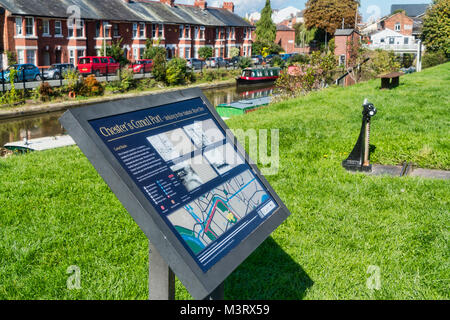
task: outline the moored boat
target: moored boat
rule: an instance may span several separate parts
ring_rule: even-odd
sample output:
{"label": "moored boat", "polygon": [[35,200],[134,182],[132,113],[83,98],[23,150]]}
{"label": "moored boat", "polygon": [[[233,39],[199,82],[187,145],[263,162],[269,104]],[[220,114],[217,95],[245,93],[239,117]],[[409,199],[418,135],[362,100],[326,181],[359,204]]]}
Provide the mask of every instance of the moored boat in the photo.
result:
{"label": "moored boat", "polygon": [[276,81],[280,75],[281,68],[273,67],[268,68],[250,68],[244,69],[240,77],[237,78],[237,84],[240,85],[244,84],[244,85]]}
{"label": "moored boat", "polygon": [[216,107],[218,114],[223,118],[229,118],[233,116],[240,115],[251,112],[268,105],[271,101],[272,97],[262,97],[262,98],[243,100],[235,102],[228,104],[221,104]]}

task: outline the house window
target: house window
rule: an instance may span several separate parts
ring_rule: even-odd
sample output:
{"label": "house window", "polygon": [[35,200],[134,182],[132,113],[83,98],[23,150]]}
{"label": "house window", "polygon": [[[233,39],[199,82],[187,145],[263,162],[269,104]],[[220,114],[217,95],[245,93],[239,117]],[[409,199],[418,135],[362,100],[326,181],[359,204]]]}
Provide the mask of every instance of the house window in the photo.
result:
{"label": "house window", "polygon": [[35,64],[36,60],[35,62],[35,56],[36,50],[26,50],[27,59],[27,63],[31,64]]}
{"label": "house window", "polygon": [[185,47],[185,58],[188,59],[190,58],[190,47]]}
{"label": "house window", "polygon": [[233,40],[237,37],[235,37],[236,31],[235,27],[232,27],[231,32],[232,32],[231,36]]}
{"label": "house window", "polygon": [[77,50],[77,56],[78,60],[79,58],[84,56],[85,54],[84,55],[84,50]]}
{"label": "house window", "polygon": [[385,39],[383,38],[381,38],[380,41],[380,43],[385,43]]}
{"label": "house window", "polygon": [[226,30],[226,38],[229,39],[231,38],[231,29],[228,27]]}
{"label": "house window", "polygon": [[114,24],[113,27],[113,36],[115,37],[117,37],[121,36],[119,34],[119,24]]}
{"label": "house window", "polygon": [[182,39],[184,38],[184,26],[182,25],[180,25],[179,34],[179,38]]}
{"label": "house window", "polygon": [[247,39],[247,30],[249,29],[245,28],[244,29],[244,39]]}
{"label": "house window", "polygon": [[159,24],[158,34],[158,38],[164,38],[164,26],[163,24]]}
{"label": "house window", "polygon": [[73,50],[69,50],[69,62],[70,64],[74,64],[75,66],[75,51]]}
{"label": "house window", "polygon": [[18,64],[23,64],[25,63],[24,56],[24,50],[17,50],[17,58]]}
{"label": "house window", "polygon": [[78,20],[76,24],[76,36],[79,37],[84,37],[84,21],[82,20]]}
{"label": "house window", "polygon": [[62,34],[62,26],[61,21],[55,21],[55,36],[61,36]]}
{"label": "house window", "polygon": [[145,38],[145,23],[140,23],[139,28],[139,34],[140,38]]}
{"label": "house window", "polygon": [[138,25],[137,23],[133,23],[133,38],[136,38],[138,33]]}
{"label": "house window", "polygon": [[343,55],[340,55],[339,60],[339,66],[344,65],[342,66],[346,66],[346,57],[343,53]]}
{"label": "house window", "polygon": [[34,35],[34,18],[27,18],[29,17],[25,18],[26,22],[26,27],[25,32],[26,30],[26,35]]}
{"label": "house window", "polygon": [[401,31],[401,24],[400,23],[396,23],[395,26],[395,31]]}
{"label": "house window", "polygon": [[105,38],[109,38],[110,36],[110,28],[108,28],[109,24],[106,20],[104,23],[103,21],[103,28],[104,36]]}
{"label": "house window", "polygon": [[98,38],[99,37],[100,37],[101,24],[100,22],[96,22],[95,36]]}
{"label": "house window", "polygon": [[205,27],[203,26],[201,27],[200,28],[200,39],[204,40],[205,38]]}
{"label": "house window", "polygon": [[216,28],[216,39],[219,39],[220,33],[219,32],[219,28]]}
{"label": "house window", "polygon": [[41,21],[43,22],[43,35],[49,35],[50,33],[49,20],[45,20]]}
{"label": "house window", "polygon": [[16,29],[16,35],[23,35],[23,29],[22,18],[18,17],[15,19]]}
{"label": "house window", "polygon": [[189,25],[187,25],[186,28],[186,38],[189,39],[191,38],[191,35],[190,30],[191,30]]}
{"label": "house window", "polygon": [[395,44],[395,38],[394,37],[390,37],[389,40],[389,44]]}
{"label": "house window", "polygon": [[156,38],[157,26],[158,25],[154,24],[152,26],[152,38]]}
{"label": "house window", "polygon": [[404,39],[404,44],[407,45],[409,44],[409,39],[410,38],[406,37]]}
{"label": "house window", "polygon": [[138,60],[139,58],[139,48],[133,48],[133,56],[135,60]]}
{"label": "house window", "polygon": [[195,26],[194,33],[194,37],[195,39],[199,39],[199,30],[198,26]]}

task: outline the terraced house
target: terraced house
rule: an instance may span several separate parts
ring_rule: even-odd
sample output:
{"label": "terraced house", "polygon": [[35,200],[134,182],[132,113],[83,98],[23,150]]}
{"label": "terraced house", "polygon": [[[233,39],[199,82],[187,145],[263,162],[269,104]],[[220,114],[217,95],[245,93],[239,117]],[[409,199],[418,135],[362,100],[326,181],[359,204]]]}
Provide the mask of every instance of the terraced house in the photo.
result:
{"label": "terraced house", "polygon": [[174,0],[145,1],[141,0],[0,0],[0,37],[1,66],[7,67],[7,52],[16,52],[18,63],[30,63],[40,66],[47,66],[54,63],[71,63],[76,64],[79,57],[101,55],[101,49],[104,44],[108,45],[120,40],[126,56],[130,60],[140,59],[144,51],[147,39],[151,39],[157,45],[166,48],[167,57],[197,58],[199,49],[205,46],[213,48],[214,55],[220,57],[228,57],[233,47],[239,48],[241,56],[251,56],[251,51],[253,26],[234,13],[234,2],[223,2],[222,7],[209,7],[206,0],[195,0],[193,5],[176,4]]}

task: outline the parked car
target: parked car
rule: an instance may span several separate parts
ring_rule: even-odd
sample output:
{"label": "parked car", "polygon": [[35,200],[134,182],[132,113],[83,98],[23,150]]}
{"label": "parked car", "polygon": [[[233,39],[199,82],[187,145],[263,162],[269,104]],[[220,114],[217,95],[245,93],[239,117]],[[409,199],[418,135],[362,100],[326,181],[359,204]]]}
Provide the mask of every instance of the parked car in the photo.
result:
{"label": "parked car", "polygon": [[134,73],[149,73],[152,71],[153,67],[153,60],[151,59],[138,59],[140,60],[136,60],[134,63],[130,64],[129,68],[132,69]]}
{"label": "parked car", "polygon": [[16,75],[14,80],[15,82],[20,81],[41,81],[41,76],[39,68],[32,64],[16,64],[8,67],[0,77],[2,82],[9,82],[10,80],[10,72],[13,67],[16,71],[17,69],[17,75]]}
{"label": "parked car", "polygon": [[279,57],[279,55],[277,54],[270,54],[264,58],[264,61],[269,64],[270,64],[275,57]]}
{"label": "parked car", "polygon": [[260,55],[255,55],[251,57],[252,61],[255,65],[260,65],[262,64],[264,60],[262,56]]}
{"label": "parked car", "polygon": [[189,58],[191,59],[187,59],[187,67],[191,69],[196,70],[201,69],[206,66],[206,65],[205,61],[199,59],[193,58]]}
{"label": "parked car", "polygon": [[120,64],[115,61],[113,57],[100,57],[88,56],[79,58],[78,63],[78,70],[82,75],[86,75],[93,74],[97,77],[101,75],[108,74],[115,74],[120,67]]}
{"label": "parked car", "polygon": [[212,58],[208,58],[206,61],[207,66],[211,68],[215,68],[226,67],[227,65],[225,61],[222,57],[210,57]]}
{"label": "parked car", "polygon": [[227,63],[227,67],[235,67],[239,65],[240,58],[241,58],[240,56],[236,56],[236,57],[225,59],[226,63]]}
{"label": "parked car", "polygon": [[74,70],[75,68],[76,67],[72,64],[63,63],[59,64],[55,64],[51,65],[48,69],[43,72],[43,75],[44,79],[49,80],[57,80],[63,78],[65,73],[70,70]]}

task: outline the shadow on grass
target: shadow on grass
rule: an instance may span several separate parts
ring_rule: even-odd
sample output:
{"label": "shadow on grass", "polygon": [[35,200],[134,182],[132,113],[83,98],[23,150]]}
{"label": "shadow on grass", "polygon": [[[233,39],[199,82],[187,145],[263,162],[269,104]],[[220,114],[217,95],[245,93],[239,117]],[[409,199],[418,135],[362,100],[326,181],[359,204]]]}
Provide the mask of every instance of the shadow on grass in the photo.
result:
{"label": "shadow on grass", "polygon": [[305,296],[307,289],[311,287],[314,283],[300,265],[295,261],[270,237],[236,270],[232,274],[225,282],[225,299],[248,300],[300,300]]}

